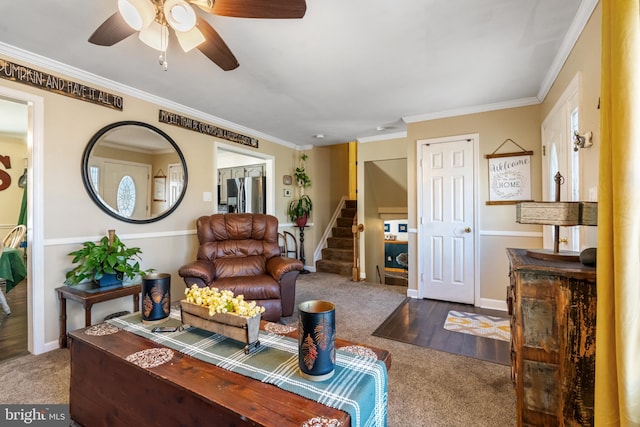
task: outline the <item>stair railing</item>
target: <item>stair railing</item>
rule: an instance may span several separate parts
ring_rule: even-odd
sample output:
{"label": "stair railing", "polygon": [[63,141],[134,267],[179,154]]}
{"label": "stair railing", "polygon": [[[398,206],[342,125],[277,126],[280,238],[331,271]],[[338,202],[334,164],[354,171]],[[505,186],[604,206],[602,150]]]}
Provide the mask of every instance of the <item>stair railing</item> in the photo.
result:
{"label": "stair railing", "polygon": [[357,224],[357,212],[353,219],[352,231],[353,235],[353,254],[352,281],[356,282],[360,282],[360,235],[364,230],[364,224]]}
{"label": "stair railing", "polygon": [[332,232],[332,228],[336,226],[338,218],[340,214],[346,203],[347,197],[343,196],[340,201],[321,237],[319,242],[314,251],[313,256],[313,264],[315,267],[315,262],[322,258],[322,249],[328,247],[327,241],[329,237],[331,237]]}

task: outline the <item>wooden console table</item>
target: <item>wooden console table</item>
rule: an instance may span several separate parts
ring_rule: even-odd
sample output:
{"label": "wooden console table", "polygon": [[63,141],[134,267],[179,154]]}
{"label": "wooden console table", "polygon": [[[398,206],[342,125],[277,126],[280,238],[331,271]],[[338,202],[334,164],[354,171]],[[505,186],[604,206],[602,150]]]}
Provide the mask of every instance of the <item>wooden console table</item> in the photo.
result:
{"label": "wooden console table", "polygon": [[107,287],[100,289],[96,284],[90,283],[85,283],[74,286],[63,286],[55,289],[59,297],[60,303],[60,309],[59,322],[60,326],[59,339],[59,344],[61,348],[67,347],[67,331],[66,322],[67,318],[66,303],[67,299],[78,302],[84,307],[85,313],[85,327],[92,325],[92,318],[91,311],[94,304],[118,298],[133,295],[133,313],[140,310],[139,298],[141,291],[141,283],[129,284],[116,287]]}
{"label": "wooden console table", "polygon": [[[97,336],[85,334],[83,330],[70,332],[71,371],[70,390],[70,413],[72,420],[81,426],[120,426],[151,425],[161,420],[163,426],[195,426],[199,425],[242,426],[267,426],[298,427],[315,416],[338,420],[346,427],[352,425],[349,414],[276,387],[224,369],[177,351],[171,361],[150,369],[145,369],[124,360],[128,355],[151,348],[165,348],[160,344],[123,330],[110,335]],[[386,350],[371,348],[389,369],[391,356]],[[338,347],[355,344],[337,338],[336,343]],[[295,337],[296,331],[287,335]]]}

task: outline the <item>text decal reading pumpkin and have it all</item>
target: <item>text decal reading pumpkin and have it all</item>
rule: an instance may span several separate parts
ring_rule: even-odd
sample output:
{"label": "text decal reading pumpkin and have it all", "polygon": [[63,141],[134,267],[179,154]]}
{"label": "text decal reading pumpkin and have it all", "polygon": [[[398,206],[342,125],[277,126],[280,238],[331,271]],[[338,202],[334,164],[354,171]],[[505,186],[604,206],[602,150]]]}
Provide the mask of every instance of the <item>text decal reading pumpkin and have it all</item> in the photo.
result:
{"label": "text decal reading pumpkin and have it all", "polygon": [[74,98],[106,107],[122,111],[123,107],[123,98],[119,96],[79,83],[75,82],[5,60],[0,59],[0,78],[6,79]]}
{"label": "text decal reading pumpkin and have it all", "polygon": [[258,140],[254,138],[221,128],[215,126],[198,120],[172,113],[163,110],[159,110],[159,122],[170,124],[180,127],[208,135],[217,137],[241,144],[249,146],[254,148],[258,148]]}

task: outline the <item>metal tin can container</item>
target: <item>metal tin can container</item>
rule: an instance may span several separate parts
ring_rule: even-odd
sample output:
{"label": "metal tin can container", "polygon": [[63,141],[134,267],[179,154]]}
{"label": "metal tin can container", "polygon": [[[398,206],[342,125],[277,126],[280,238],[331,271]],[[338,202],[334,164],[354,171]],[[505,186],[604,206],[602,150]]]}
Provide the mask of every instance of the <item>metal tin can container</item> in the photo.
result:
{"label": "metal tin can container", "polygon": [[170,298],[171,275],[167,273],[154,273],[142,277],[142,319],[143,323],[160,323],[166,321],[170,313],[171,297]]}
{"label": "metal tin can container", "polygon": [[298,306],[298,324],[299,358],[300,375],[304,378],[314,381],[323,381],[332,377],[335,370],[336,349],[335,342],[335,306],[331,302],[316,300],[301,302]]}

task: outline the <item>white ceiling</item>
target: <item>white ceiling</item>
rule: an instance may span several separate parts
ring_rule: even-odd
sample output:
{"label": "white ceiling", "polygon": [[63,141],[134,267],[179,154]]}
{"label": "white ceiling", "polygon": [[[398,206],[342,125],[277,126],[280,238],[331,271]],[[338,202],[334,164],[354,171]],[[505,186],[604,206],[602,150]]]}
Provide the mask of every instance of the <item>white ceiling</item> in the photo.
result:
{"label": "white ceiling", "polygon": [[[155,52],[134,35],[111,47],[96,46],[86,41],[93,31],[117,9],[117,0],[25,0],[0,2],[0,54],[21,56],[43,65],[49,58],[60,63],[49,64],[53,70],[66,70],[74,76],[84,76],[78,69],[92,74],[94,80],[108,79],[185,107],[184,111],[196,111],[214,124],[289,145],[326,145],[358,139],[369,140],[405,132],[407,122],[468,112],[535,103],[543,98],[597,0],[307,0],[307,14],[300,20],[265,20],[230,18],[201,13],[228,44],[241,66],[225,73],[197,50],[184,54],[173,37],[168,55],[169,69],[163,72]],[[313,138],[317,134],[325,134],[325,139]]]}

